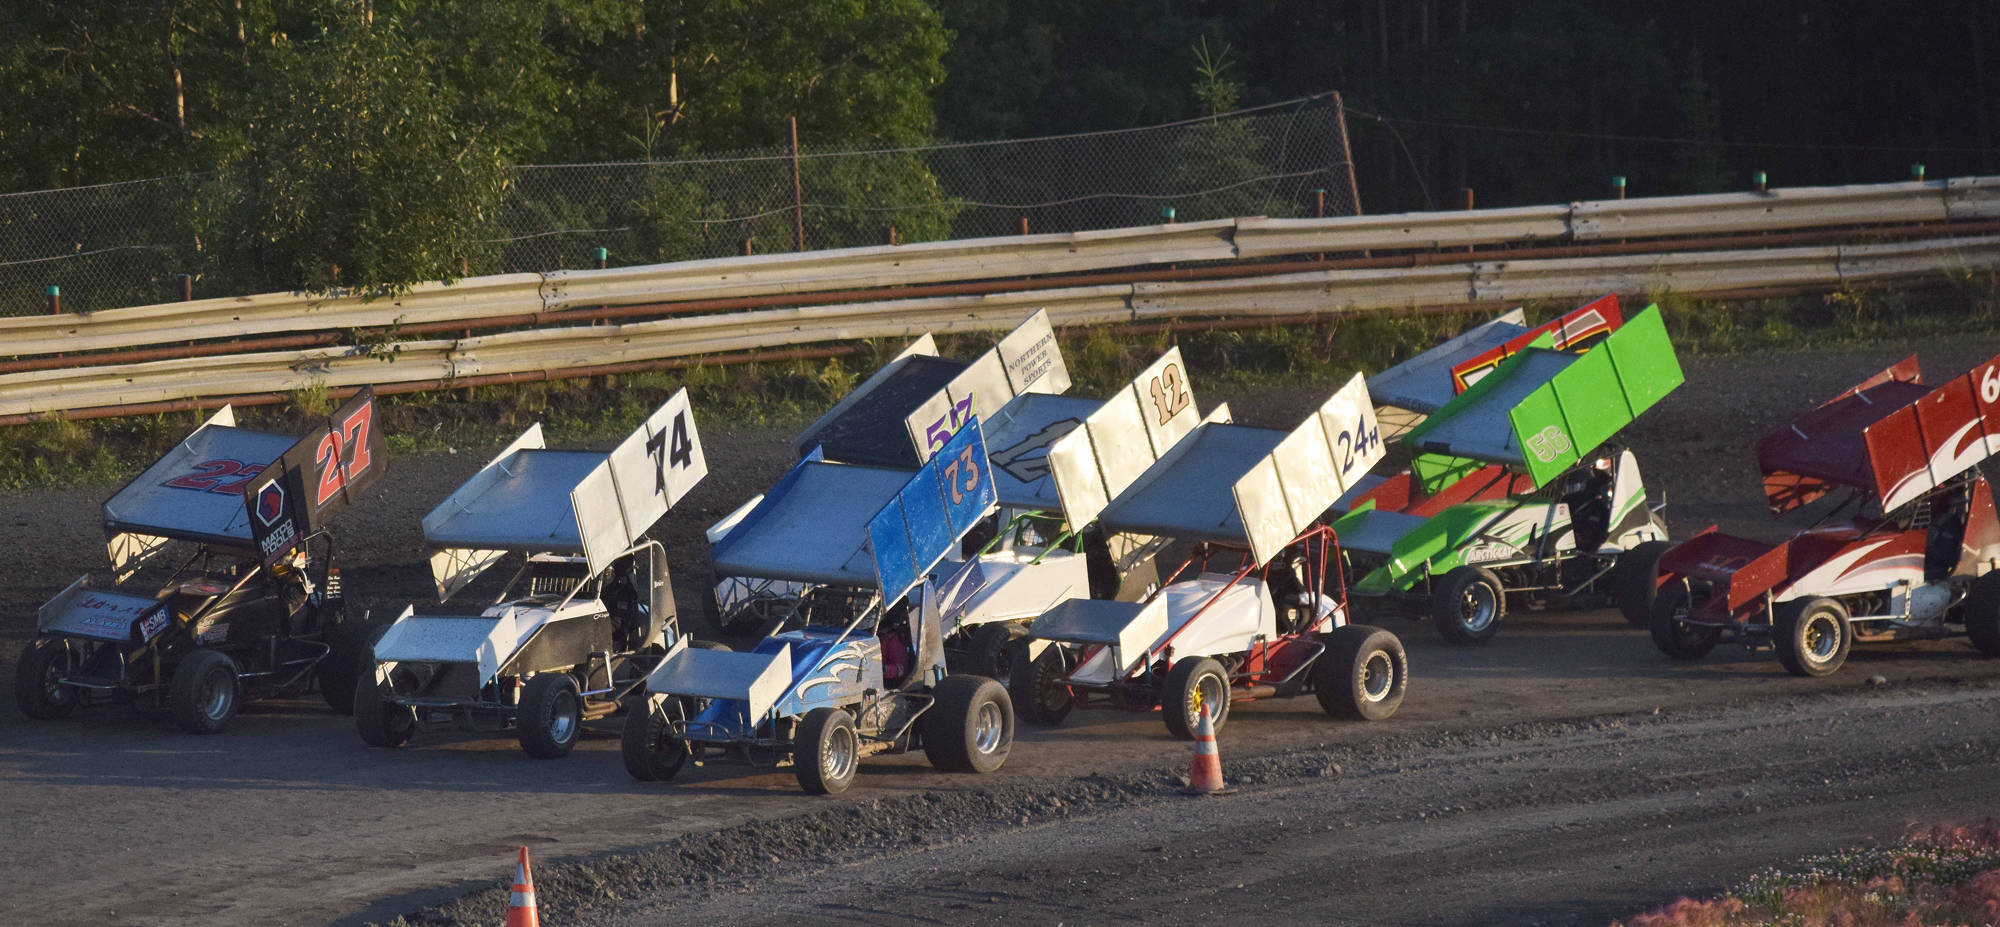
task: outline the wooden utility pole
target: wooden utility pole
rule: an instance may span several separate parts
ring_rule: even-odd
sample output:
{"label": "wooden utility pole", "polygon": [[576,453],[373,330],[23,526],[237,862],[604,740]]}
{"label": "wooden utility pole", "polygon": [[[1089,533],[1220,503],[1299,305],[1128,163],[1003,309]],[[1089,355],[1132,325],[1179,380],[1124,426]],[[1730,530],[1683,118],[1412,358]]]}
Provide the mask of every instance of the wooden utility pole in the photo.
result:
{"label": "wooden utility pole", "polygon": [[795,250],[800,251],[806,250],[803,222],[803,201],[799,154],[799,147],[796,117],[788,117],[790,137],[792,176],[794,184]]}

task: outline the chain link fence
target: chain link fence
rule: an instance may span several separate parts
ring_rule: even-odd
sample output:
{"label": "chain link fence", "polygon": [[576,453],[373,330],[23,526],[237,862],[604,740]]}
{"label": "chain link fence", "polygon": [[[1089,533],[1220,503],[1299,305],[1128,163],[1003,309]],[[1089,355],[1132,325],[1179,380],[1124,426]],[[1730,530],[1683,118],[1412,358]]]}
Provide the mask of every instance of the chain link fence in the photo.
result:
{"label": "chain link fence", "polygon": [[[1219,116],[1154,127],[1030,139],[867,150],[817,150],[805,138],[795,159],[788,148],[670,161],[520,167],[487,252],[466,257],[468,274],[639,264],[796,249],[822,249],[886,243],[1084,230],[1244,216],[1350,215],[1359,213],[1338,97],[1327,94]],[[214,177],[192,176],[0,196],[0,315],[47,312],[49,287],[58,287],[63,311],[83,311],[227,294],[202,292],[214,260],[187,219]],[[263,279],[273,292],[297,285],[282,269],[234,269],[230,277]]]}

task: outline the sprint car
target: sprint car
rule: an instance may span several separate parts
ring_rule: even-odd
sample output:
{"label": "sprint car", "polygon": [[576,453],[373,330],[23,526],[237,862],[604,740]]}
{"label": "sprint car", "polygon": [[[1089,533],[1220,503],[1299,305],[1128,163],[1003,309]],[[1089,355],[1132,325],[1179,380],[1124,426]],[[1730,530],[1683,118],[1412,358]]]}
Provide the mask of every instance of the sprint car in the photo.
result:
{"label": "sprint car", "polygon": [[609,453],[546,449],[539,424],[532,426],[423,519],[439,601],[449,600],[501,560],[515,560],[517,570],[492,602],[474,615],[417,615],[412,605],[380,633],[366,652],[354,706],[357,731],[368,745],[389,748],[406,744],[421,724],[450,725],[474,732],[514,732],[523,751],[535,758],[559,758],[570,753],[587,723],[614,714],[678,634],[664,548],[643,534],[708,472],[686,390],[679,391]]}
{"label": "sprint car", "polygon": [[1062,602],[1031,623],[1028,638],[1017,643],[1010,690],[1023,718],[1039,723],[1058,723],[1078,706],[1160,712],[1171,735],[1190,739],[1205,708],[1219,730],[1236,701],[1312,694],[1333,717],[1379,720],[1394,714],[1407,691],[1408,665],[1401,643],[1387,630],[1349,624],[1335,533],[1319,519],[1384,454],[1362,380],[1358,374],[1292,432],[1229,424],[1226,408],[1197,421],[1191,403],[1111,401],[1050,449],[1051,468],[1069,518],[1101,522],[1106,529],[1174,538],[1194,545],[1193,552],[1159,589],[1140,603],[1078,599]]}
{"label": "sprint car", "polygon": [[[1067,527],[1047,477],[1046,448],[1101,404],[1095,400],[1064,395],[1071,380],[1045,311],[1036,313],[970,364],[938,357],[927,336],[875,374],[802,434],[798,447],[802,454],[816,449],[828,461],[915,470],[968,421],[982,421],[1000,508],[968,534],[965,546],[947,555],[953,563],[973,562],[954,599],[943,604],[944,649],[952,670],[1005,679],[1010,641],[1022,635],[1026,623],[1060,600],[1087,595],[1103,598],[1142,596],[1158,581],[1151,571],[1158,542]],[[749,577],[724,577],[709,599],[713,620],[727,631],[761,633],[779,625],[801,604],[799,584]],[[1183,388],[1177,349],[1140,375],[1143,382],[1162,381]],[[712,542],[761,500],[754,498],[709,531]]]}
{"label": "sprint car", "polygon": [[63,718],[83,706],[114,701],[165,710],[184,732],[210,735],[225,730],[245,699],[296,695],[316,685],[332,709],[350,711],[363,621],[346,618],[333,534],[324,526],[328,515],[374,482],[385,468],[386,454],[370,391],[364,388],[320,427],[301,438],[240,429],[227,405],[103,505],[113,575],[81,577],[40,609],[37,636],[21,653],[15,678],[15,697],[24,715],[39,719]]}
{"label": "sprint car", "polygon": [[1005,688],[987,677],[946,672],[938,606],[963,579],[963,567],[941,578],[930,574],[996,504],[981,430],[976,420],[963,427],[916,474],[894,469],[832,462],[810,452],[715,543],[714,562],[722,575],[762,577],[796,584],[802,589],[784,624],[748,652],[722,652],[676,643],[646,680],[644,704],[627,715],[621,756],[630,775],[641,781],[671,780],[690,761],[733,756],[758,765],[790,766],[805,792],[835,794],[850,787],[862,757],[921,748],[934,766],[945,771],[989,772],[1003,765],[1012,745],[1014,716]]}
{"label": "sprint car", "polygon": [[1771,648],[1786,671],[1800,676],[1827,676],[1842,666],[1853,644],[1967,635],[1978,651],[2000,657],[2000,528],[1989,484],[1978,468],[2000,445],[2000,356],[1932,390],[1925,387],[1914,355],[1840,394],[1757,442],[1757,457],[1768,502],[1774,514],[1823,505],[1815,525],[1776,546],[1720,533],[1712,526],[1658,557],[1657,575],[1637,578],[1656,590],[1650,617],[1651,636],[1661,652],[1678,659],[1697,659],[1726,639],[1754,649]]}
{"label": "sprint car", "polygon": [[[1644,623],[1651,597],[1634,598],[1625,576],[1650,572],[1667,536],[1659,505],[1651,505],[1633,453],[1610,443],[1618,431],[1680,384],[1683,376],[1655,307],[1621,325],[1614,297],[1606,297],[1535,332],[1493,322],[1381,374],[1368,384],[1376,401],[1429,414],[1399,437],[1413,453],[1410,469],[1362,487],[1335,506],[1346,513],[1334,523],[1352,574],[1357,606],[1430,618],[1445,641],[1465,645],[1483,644],[1499,631],[1510,597],[1534,608],[1554,603],[1615,602],[1634,625]],[[1591,332],[1603,335],[1585,350]],[[1563,343],[1566,351],[1537,345]]]}

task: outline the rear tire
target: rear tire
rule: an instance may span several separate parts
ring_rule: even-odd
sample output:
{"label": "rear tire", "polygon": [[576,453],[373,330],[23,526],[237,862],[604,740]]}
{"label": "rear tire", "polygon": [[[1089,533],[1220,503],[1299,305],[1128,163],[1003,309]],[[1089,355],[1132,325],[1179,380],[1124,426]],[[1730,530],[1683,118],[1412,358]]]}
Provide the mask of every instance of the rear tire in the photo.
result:
{"label": "rear tire", "polygon": [[1713,649],[1721,638],[1721,629],[1684,623],[1693,611],[1691,594],[1686,579],[1674,578],[1660,588],[1649,617],[1648,629],[1656,647],[1672,659],[1692,660],[1701,658]]}
{"label": "rear tire", "polygon": [[17,663],[14,686],[17,705],[28,718],[48,720],[66,717],[78,707],[80,700],[77,691],[58,682],[68,668],[69,650],[67,641],[59,636],[34,639],[23,649]]}
{"label": "rear tire", "polygon": [[858,736],[851,717],[843,709],[824,707],[809,711],[800,722],[795,734],[793,750],[794,773],[803,790],[810,794],[838,794],[850,788],[857,772],[860,752]]}
{"label": "rear tire", "polygon": [[241,701],[241,688],[237,665],[228,655],[216,650],[197,649],[184,658],[175,669],[169,683],[169,704],[174,721],[184,732],[203,735],[219,733],[226,728],[236,713]]}
{"label": "rear tire", "polygon": [[1326,649],[1318,658],[1311,670],[1316,698],[1324,711],[1332,717],[1349,720],[1377,721],[1387,719],[1395,713],[1404,697],[1409,674],[1407,656],[1398,638],[1391,631],[1364,625],[1350,625],[1333,629],[1324,638]]}
{"label": "rear tire", "polygon": [[1852,645],[1852,633],[1847,610],[1836,599],[1820,597],[1787,603],[1779,609],[1773,629],[1773,641],[1778,659],[1787,671],[1796,676],[1823,677],[1837,671],[1844,661]]}
{"label": "rear tire", "polygon": [[1056,682],[1068,673],[1067,649],[1062,644],[1050,643],[1035,658],[1028,657],[1031,641],[1024,638],[1012,644],[1011,669],[1008,685],[1010,699],[1019,717],[1040,725],[1055,725],[1061,723],[1074,707],[1074,696],[1068,687]]}
{"label": "rear tire", "polygon": [[1990,657],[2000,657],[2000,571],[1992,571],[1976,580],[1961,611],[1968,637],[1976,649]]}
{"label": "rear tire", "polygon": [[334,624],[327,634],[328,653],[315,668],[315,679],[323,698],[330,708],[343,715],[351,715],[354,710],[354,697],[362,672],[361,664],[364,650],[372,653],[373,644],[379,635],[373,634],[368,626],[359,621],[343,620]]}
{"label": "rear tire", "polygon": [[1017,623],[995,621],[976,626],[968,637],[963,660],[963,668],[955,671],[996,680],[1011,680],[1013,662],[1011,643],[1024,632]]}
{"label": "rear tire", "polygon": [[1666,541],[1647,541],[1636,546],[1618,556],[1616,569],[1617,599],[1620,610],[1629,624],[1639,627],[1648,627],[1653,602],[1657,597],[1659,589],[1658,565],[1661,558],[1673,545]]}
{"label": "rear tire", "polygon": [[994,680],[983,676],[954,674],[943,679],[934,690],[935,702],[921,718],[924,751],[931,764],[941,771],[956,772],[989,773],[1001,768],[1009,754],[1014,730],[1014,715],[1007,690]]}
{"label": "rear tire", "polygon": [[1162,701],[1162,717],[1170,734],[1178,739],[1192,740],[1198,726],[1202,706],[1208,706],[1212,728],[1219,734],[1228,716],[1230,705],[1230,686],[1227,674],[1219,662],[1209,657],[1191,657],[1176,661],[1166,676]]}
{"label": "rear tire", "polygon": [[685,741],[673,735],[669,717],[670,699],[664,699],[656,706],[651,696],[641,694],[634,705],[628,708],[621,736],[621,757],[626,770],[635,779],[641,781],[667,781],[674,778],[690,758],[690,749]]}
{"label": "rear tire", "polygon": [[1468,646],[1485,644],[1496,634],[1506,609],[1504,589],[1497,577],[1483,568],[1466,566],[1454,569],[1445,575],[1434,591],[1431,610],[1434,622],[1442,637],[1450,643]]}
{"label": "rear tire", "polygon": [[583,701],[576,680],[566,673],[540,673],[528,679],[522,691],[515,718],[518,740],[525,753],[539,759],[564,758],[574,747],[582,729]]}

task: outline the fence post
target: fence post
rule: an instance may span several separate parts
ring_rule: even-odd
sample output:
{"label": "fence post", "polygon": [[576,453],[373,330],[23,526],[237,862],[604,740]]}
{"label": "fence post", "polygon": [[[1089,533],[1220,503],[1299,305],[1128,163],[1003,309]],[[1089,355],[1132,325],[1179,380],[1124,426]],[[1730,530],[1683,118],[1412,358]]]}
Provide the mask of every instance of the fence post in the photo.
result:
{"label": "fence post", "polygon": [[1911,165],[1911,171],[1912,179],[1921,183],[1925,178],[1926,168],[1923,163],[1916,163]]}
{"label": "fence post", "polygon": [[747,235],[742,239],[741,246],[743,256],[749,256],[753,254],[754,246],[754,235]]}
{"label": "fence post", "polygon": [[61,314],[61,291],[59,285],[48,285],[45,290],[49,314],[54,315]]}
{"label": "fence post", "polygon": [[1475,210],[1475,193],[1474,188],[1468,187],[1463,188],[1463,208],[1468,211]]}
{"label": "fence post", "polygon": [[1029,218],[1024,215],[1020,217],[1019,224],[1020,234],[1024,236],[1030,234],[1029,227]]}
{"label": "fence post", "polygon": [[898,244],[898,234],[895,226],[891,225],[887,227],[886,240],[887,244],[893,246]]}
{"label": "fence post", "polygon": [[796,116],[788,117],[790,137],[790,148],[792,175],[794,185],[795,243],[795,251],[805,251],[805,239],[803,227],[803,203]]}
{"label": "fence post", "polygon": [[1335,113],[1335,122],[1338,127],[1341,155],[1349,188],[1354,215],[1358,216],[1363,214],[1349,138],[1342,95],[1337,91],[1332,94]]}
{"label": "fence post", "polygon": [[1175,224],[1176,212],[1175,207],[1168,206],[1161,209],[1161,216],[1164,224]]}
{"label": "fence post", "polygon": [[1768,176],[1766,172],[1760,170],[1753,173],[1753,178],[1757,191],[1761,193],[1768,192]]}
{"label": "fence post", "polygon": [[181,301],[190,301],[193,299],[192,292],[192,275],[188,274],[179,275]]}
{"label": "fence post", "polygon": [[592,253],[598,269],[602,270],[608,268],[608,248],[601,246],[597,246]]}
{"label": "fence post", "polygon": [[1626,196],[1627,177],[1621,175],[1612,177],[1612,183],[1618,200],[1624,200]]}
{"label": "fence post", "polygon": [[1315,203],[1315,218],[1325,218],[1325,202],[1326,192],[1325,188],[1315,188],[1313,191]]}

